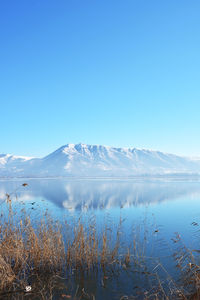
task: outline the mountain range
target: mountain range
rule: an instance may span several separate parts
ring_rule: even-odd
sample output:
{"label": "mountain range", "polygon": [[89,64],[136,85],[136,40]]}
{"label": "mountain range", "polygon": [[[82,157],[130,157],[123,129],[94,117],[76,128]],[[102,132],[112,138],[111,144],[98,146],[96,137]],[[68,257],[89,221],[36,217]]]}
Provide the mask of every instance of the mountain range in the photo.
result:
{"label": "mountain range", "polygon": [[179,156],[158,151],[132,148],[120,148],[97,145],[88,145],[79,143],[81,144],[68,144],[61,147],[52,153],[42,158],[37,158],[18,156],[7,154],[0,154],[0,178],[15,177],[99,177],[121,177],[144,176],[183,175],[200,175],[200,158],[192,158]]}

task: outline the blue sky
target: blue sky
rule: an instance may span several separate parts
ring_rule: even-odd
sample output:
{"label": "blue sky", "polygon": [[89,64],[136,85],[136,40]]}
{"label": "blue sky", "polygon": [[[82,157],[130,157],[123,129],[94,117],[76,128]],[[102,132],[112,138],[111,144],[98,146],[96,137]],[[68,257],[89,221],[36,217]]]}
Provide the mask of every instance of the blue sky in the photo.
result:
{"label": "blue sky", "polygon": [[127,0],[123,1],[113,0],[42,0],[8,0],[0,2],[0,84],[0,153],[11,153],[32,156],[44,156],[64,144],[73,143],[103,144],[113,146],[147,148],[185,155],[200,155],[200,5],[200,1],[169,0],[165,1],[155,0]]}

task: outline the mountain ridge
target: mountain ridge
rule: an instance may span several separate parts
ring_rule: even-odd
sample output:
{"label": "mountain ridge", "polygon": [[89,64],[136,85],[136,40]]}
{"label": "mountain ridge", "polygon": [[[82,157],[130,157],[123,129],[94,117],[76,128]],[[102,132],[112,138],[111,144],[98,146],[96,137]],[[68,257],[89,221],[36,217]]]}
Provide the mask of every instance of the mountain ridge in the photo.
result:
{"label": "mountain ridge", "polygon": [[64,145],[42,158],[36,158],[12,155],[10,154],[0,154],[0,177],[59,177],[61,176],[66,177],[70,176],[97,177],[101,176],[106,177],[116,177],[149,175],[151,176],[155,175],[180,174],[184,174],[191,175],[195,174],[200,175],[200,158],[196,158],[186,157],[154,150],[131,148],[123,148],[99,145],[89,145],[80,143],[78,144],[68,144]]}

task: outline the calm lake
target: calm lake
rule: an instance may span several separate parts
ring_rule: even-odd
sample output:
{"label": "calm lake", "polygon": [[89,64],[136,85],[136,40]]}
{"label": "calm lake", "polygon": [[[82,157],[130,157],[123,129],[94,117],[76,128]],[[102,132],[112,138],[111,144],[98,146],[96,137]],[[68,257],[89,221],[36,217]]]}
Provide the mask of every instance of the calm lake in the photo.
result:
{"label": "calm lake", "polygon": [[[196,179],[186,179],[182,178],[178,179],[137,179],[32,179],[0,180],[0,192],[1,210],[3,214],[6,206],[5,200],[6,198],[6,193],[10,194],[13,205],[16,210],[25,207],[28,214],[35,222],[40,219],[45,211],[48,211],[52,218],[58,220],[62,223],[64,219],[75,223],[79,218],[83,218],[87,222],[93,215],[100,231],[105,224],[108,224],[114,234],[119,225],[119,219],[123,220],[120,230],[122,234],[121,238],[122,242],[121,254],[132,242],[132,233],[134,233],[140,241],[143,254],[148,258],[154,259],[154,266],[149,260],[149,268],[152,269],[158,268],[158,272],[162,274],[164,269],[177,281],[179,274],[174,264],[173,257],[174,252],[178,250],[176,241],[177,237],[181,239],[181,243],[192,249],[199,250],[199,242],[200,234],[199,230],[200,216],[200,180]],[[133,297],[137,294],[137,288],[139,279],[134,275],[134,282],[130,274],[126,271],[123,276],[119,275],[117,279],[113,277],[107,285],[101,285],[101,279],[97,282],[91,277],[76,279],[76,284],[71,284],[70,289],[71,293],[76,290],[76,287],[85,288],[89,294],[94,294],[96,299],[120,299],[124,294]],[[22,183],[29,184],[23,188]],[[163,264],[159,271],[158,265]]]}

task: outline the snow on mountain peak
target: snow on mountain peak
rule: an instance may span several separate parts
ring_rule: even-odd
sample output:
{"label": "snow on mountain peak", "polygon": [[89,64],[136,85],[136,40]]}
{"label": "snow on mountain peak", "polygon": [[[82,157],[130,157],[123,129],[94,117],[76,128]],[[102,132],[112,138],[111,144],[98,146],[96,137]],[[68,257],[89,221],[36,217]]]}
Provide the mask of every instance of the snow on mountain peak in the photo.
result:
{"label": "snow on mountain peak", "polygon": [[193,159],[151,150],[132,148],[121,148],[98,145],[89,145],[80,143],[78,144],[67,144],[59,148],[55,151],[43,158],[30,158],[19,156],[15,156],[8,154],[4,154],[0,155],[0,177],[4,176],[15,176],[20,177],[24,176],[41,177],[64,176],[111,176],[118,177],[127,176],[150,175],[179,174],[200,174],[200,159]]}

